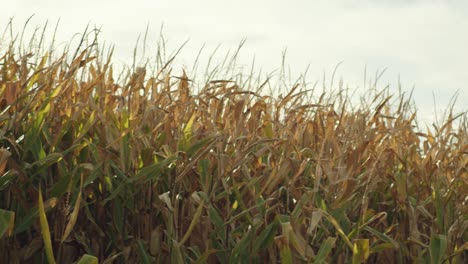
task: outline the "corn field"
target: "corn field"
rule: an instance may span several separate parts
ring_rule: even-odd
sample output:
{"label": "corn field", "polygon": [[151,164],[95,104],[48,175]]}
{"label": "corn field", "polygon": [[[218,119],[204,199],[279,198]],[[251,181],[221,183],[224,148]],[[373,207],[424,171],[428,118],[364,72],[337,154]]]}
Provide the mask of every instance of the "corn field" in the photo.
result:
{"label": "corn field", "polygon": [[0,263],[466,263],[468,259],[468,123],[467,114],[448,111],[441,123],[423,127],[419,123],[410,96],[384,88],[369,89],[358,105],[343,91],[317,93],[317,89],[297,81],[281,95],[266,91],[273,85],[272,80],[254,81],[228,76],[223,79],[209,78],[202,84],[195,82],[185,71],[176,77],[170,58],[151,73],[148,67],[128,67],[116,82],[111,51],[106,55],[92,43],[60,53],[25,47],[16,38],[0,49]]}

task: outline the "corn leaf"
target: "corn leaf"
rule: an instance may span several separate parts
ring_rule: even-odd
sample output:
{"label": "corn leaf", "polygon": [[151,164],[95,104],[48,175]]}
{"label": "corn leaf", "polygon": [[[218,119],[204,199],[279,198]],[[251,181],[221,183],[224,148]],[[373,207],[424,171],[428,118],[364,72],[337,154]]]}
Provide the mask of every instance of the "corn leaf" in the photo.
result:
{"label": "corn leaf", "polygon": [[328,237],[322,244],[313,262],[318,264],[321,263],[329,263],[327,260],[327,258],[332,249],[335,247],[336,238],[334,237]]}
{"label": "corn leaf", "polygon": [[6,210],[0,209],[0,238],[7,237],[11,236],[13,232],[15,219],[15,212]]}
{"label": "corn leaf", "polygon": [[51,237],[48,223],[44,206],[44,204],[42,196],[41,188],[39,188],[38,197],[38,209],[42,236],[44,244],[46,254],[48,262],[51,264],[56,264],[55,260],[52,245]]}
{"label": "corn leaf", "polygon": [[98,258],[94,256],[86,254],[84,254],[77,263],[78,264],[98,264]]}

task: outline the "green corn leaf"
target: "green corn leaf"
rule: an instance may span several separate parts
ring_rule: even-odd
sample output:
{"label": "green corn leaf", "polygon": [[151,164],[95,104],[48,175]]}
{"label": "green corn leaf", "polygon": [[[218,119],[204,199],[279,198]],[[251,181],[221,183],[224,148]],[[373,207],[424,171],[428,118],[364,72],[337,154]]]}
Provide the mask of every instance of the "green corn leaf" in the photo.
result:
{"label": "green corn leaf", "polygon": [[279,249],[281,259],[281,263],[284,264],[292,264],[293,262],[292,257],[292,253],[289,245],[289,241],[286,235],[281,235],[276,237],[275,238],[275,242],[277,246]]}
{"label": "green corn leaf", "polygon": [[430,251],[431,263],[433,264],[437,264],[442,263],[443,260],[445,256],[445,252],[447,247],[447,237],[444,235],[440,235],[432,234],[430,241],[430,248],[429,246]]}
{"label": "green corn leaf", "polygon": [[224,240],[225,242],[226,238],[224,230],[224,221],[216,209],[211,205],[210,204],[208,211],[209,217],[212,224],[214,225],[216,234],[217,234],[223,242]]}
{"label": "green corn leaf", "polygon": [[15,216],[15,212],[6,210],[0,209],[0,239],[4,237],[8,237],[12,235],[14,227]]}
{"label": "green corn leaf", "polygon": [[375,245],[370,248],[370,254],[374,254],[380,252],[384,250],[390,249],[394,249],[396,247],[390,243],[383,243]]}
{"label": "green corn leaf", "polygon": [[189,120],[185,126],[182,132],[183,134],[178,144],[178,147],[180,151],[187,151],[190,145],[191,145],[192,135],[193,124],[196,118],[196,114],[194,113]]}
{"label": "green corn leaf", "polygon": [[86,122],[84,125],[79,127],[77,133],[78,133],[75,138],[75,142],[80,142],[81,138],[85,136],[85,135],[95,123],[97,121],[95,118],[95,111],[92,111],[90,115],[87,117]]}
{"label": "green corn leaf", "polygon": [[394,249],[398,249],[399,247],[399,243],[386,235],[374,229],[369,226],[365,226],[363,229],[371,233],[377,237],[384,242],[391,245]]}
{"label": "green corn leaf", "polygon": [[439,190],[436,188],[434,188],[432,195],[433,200],[436,211],[436,219],[435,224],[436,222],[440,230],[444,230],[445,226],[444,225],[444,219],[446,211],[445,209],[446,209],[442,200],[443,200],[440,190]]}
{"label": "green corn leaf", "polygon": [[259,235],[255,240],[253,248],[253,252],[261,252],[267,248],[273,243],[274,243],[274,237],[277,231],[277,229],[278,225],[276,221],[274,221],[265,228]]}
{"label": "green corn leaf", "polygon": [[191,145],[190,146],[186,151],[187,155],[187,157],[191,157],[195,154],[203,147],[208,145],[214,140],[213,137],[209,137],[198,141]]}
{"label": "green corn leaf", "polygon": [[62,159],[62,154],[60,153],[50,153],[50,154],[43,158],[31,164],[32,166],[36,166],[40,168],[45,168],[50,166],[58,162]]}
{"label": "green corn leaf", "polygon": [[354,241],[352,263],[355,264],[366,262],[370,254],[369,241],[369,239],[355,239]]}
{"label": "green corn leaf", "polygon": [[[14,232],[14,234],[18,234],[23,232],[30,228],[31,226],[37,218],[39,214],[39,210],[38,207],[35,207],[30,209],[26,216],[22,217],[22,221],[18,224],[16,226]],[[46,201],[44,207],[45,205],[45,212],[47,212],[51,209],[55,207],[57,204],[57,199],[58,198],[54,197]]]}
{"label": "green corn leaf", "polygon": [[42,236],[45,250],[48,261],[51,264],[56,264],[55,260],[52,245],[51,237],[48,223],[44,206],[42,195],[41,188],[39,188],[38,206],[41,231]]}
{"label": "green corn leaf", "polygon": [[242,238],[235,247],[232,251],[231,260],[230,258],[230,263],[245,263],[247,259],[244,259],[249,251],[247,250],[249,245],[251,245],[252,239],[254,233],[252,228],[250,228],[243,236]]}
{"label": "green corn leaf", "polygon": [[183,246],[176,242],[178,241],[173,240],[172,242],[171,257],[171,263],[184,263],[184,259],[182,254],[182,250],[181,247]]}
{"label": "green corn leaf", "polygon": [[147,180],[154,179],[160,176],[163,169],[168,167],[170,163],[174,162],[178,158],[175,156],[170,156],[164,160],[157,163],[153,164],[150,165],[140,169],[133,179],[134,180],[144,179]]}
{"label": "green corn leaf", "polygon": [[264,124],[264,135],[268,138],[272,138],[273,136],[273,127],[271,122],[268,122]]}
{"label": "green corn leaf", "polygon": [[201,202],[198,207],[187,230],[182,239],[180,242],[180,245],[183,245],[189,238],[195,226],[199,221],[203,212],[204,202]]}
{"label": "green corn leaf", "polygon": [[327,258],[332,249],[335,247],[336,238],[334,237],[328,237],[322,244],[315,258],[314,263],[318,263],[316,264],[323,263],[327,263]]}
{"label": "green corn leaf", "polygon": [[84,254],[80,259],[77,264],[98,264],[98,258],[94,256],[86,254]]}
{"label": "green corn leaf", "polygon": [[138,252],[139,254],[141,263],[147,264],[151,264],[152,263],[151,258],[148,254],[144,247],[142,240],[138,240],[137,243]]}
{"label": "green corn leaf", "polygon": [[354,248],[353,244],[351,242],[344,232],[336,219],[332,216],[326,212],[324,212],[324,215],[329,221],[333,225],[340,236],[352,251],[353,247]]}

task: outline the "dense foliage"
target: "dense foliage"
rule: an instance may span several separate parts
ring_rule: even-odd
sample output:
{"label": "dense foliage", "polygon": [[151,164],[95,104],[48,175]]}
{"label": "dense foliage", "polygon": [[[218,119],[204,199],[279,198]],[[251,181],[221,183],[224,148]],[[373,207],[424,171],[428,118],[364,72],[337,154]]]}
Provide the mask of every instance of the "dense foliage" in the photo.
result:
{"label": "dense foliage", "polygon": [[21,52],[22,46],[13,41],[0,51],[0,263],[39,262],[71,263],[75,261],[109,263],[205,263],[271,263],[279,261],[283,263],[359,263],[365,261],[375,263],[467,263],[468,215],[468,155],[467,115],[449,113],[440,125],[420,129],[416,121],[417,114],[403,93],[391,94],[389,89],[371,88],[359,105],[353,105],[343,89],[315,96],[317,91],[298,81],[282,96],[264,92],[271,83],[270,78],[262,82],[243,81],[234,77],[223,80],[209,79],[200,88],[185,73],[176,77],[171,74],[171,60],[149,75],[145,67],[130,67],[128,77],[115,81],[111,56],[105,56],[93,45],[83,45],[75,51],[52,57],[51,52]]}

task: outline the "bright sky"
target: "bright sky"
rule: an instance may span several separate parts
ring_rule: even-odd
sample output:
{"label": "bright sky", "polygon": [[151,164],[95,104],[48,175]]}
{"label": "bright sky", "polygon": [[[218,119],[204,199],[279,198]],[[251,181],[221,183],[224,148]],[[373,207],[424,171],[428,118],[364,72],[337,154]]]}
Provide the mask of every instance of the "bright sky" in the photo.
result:
{"label": "bright sky", "polygon": [[114,57],[117,61],[128,62],[133,55],[136,40],[150,25],[147,56],[154,56],[149,52],[156,49],[156,41],[163,23],[169,52],[175,50],[185,41],[190,40],[178,57],[180,65],[190,68],[200,48],[205,44],[203,58],[207,59],[217,46],[222,45],[217,54],[223,58],[228,50],[234,50],[242,39],[247,39],[239,58],[239,63],[248,69],[255,55],[255,66],[265,72],[270,72],[281,67],[282,53],[287,48],[286,64],[290,65],[294,80],[310,65],[308,78],[311,82],[322,81],[324,72],[328,79],[337,63],[343,62],[336,73],[350,88],[363,87],[364,69],[367,64],[368,76],[374,76],[376,72],[386,69],[380,87],[390,84],[391,88],[396,90],[399,78],[403,89],[409,92],[414,87],[414,98],[419,111],[420,119],[431,122],[435,118],[434,98],[436,98],[437,109],[445,109],[452,96],[458,91],[457,111],[467,111],[468,91],[468,1],[442,0],[425,1],[377,0],[308,1],[304,0],[279,1],[275,0],[262,1],[246,0],[229,1],[201,0],[194,1],[92,0],[69,1],[57,0],[17,0],[3,2],[0,11],[0,28],[2,33],[10,18],[14,17],[14,24],[19,32],[27,18],[34,14],[29,27],[43,26],[48,19],[50,32],[60,17],[57,39],[63,43],[69,41],[74,34],[82,32],[88,23],[102,28],[101,41],[115,44],[116,50]]}

